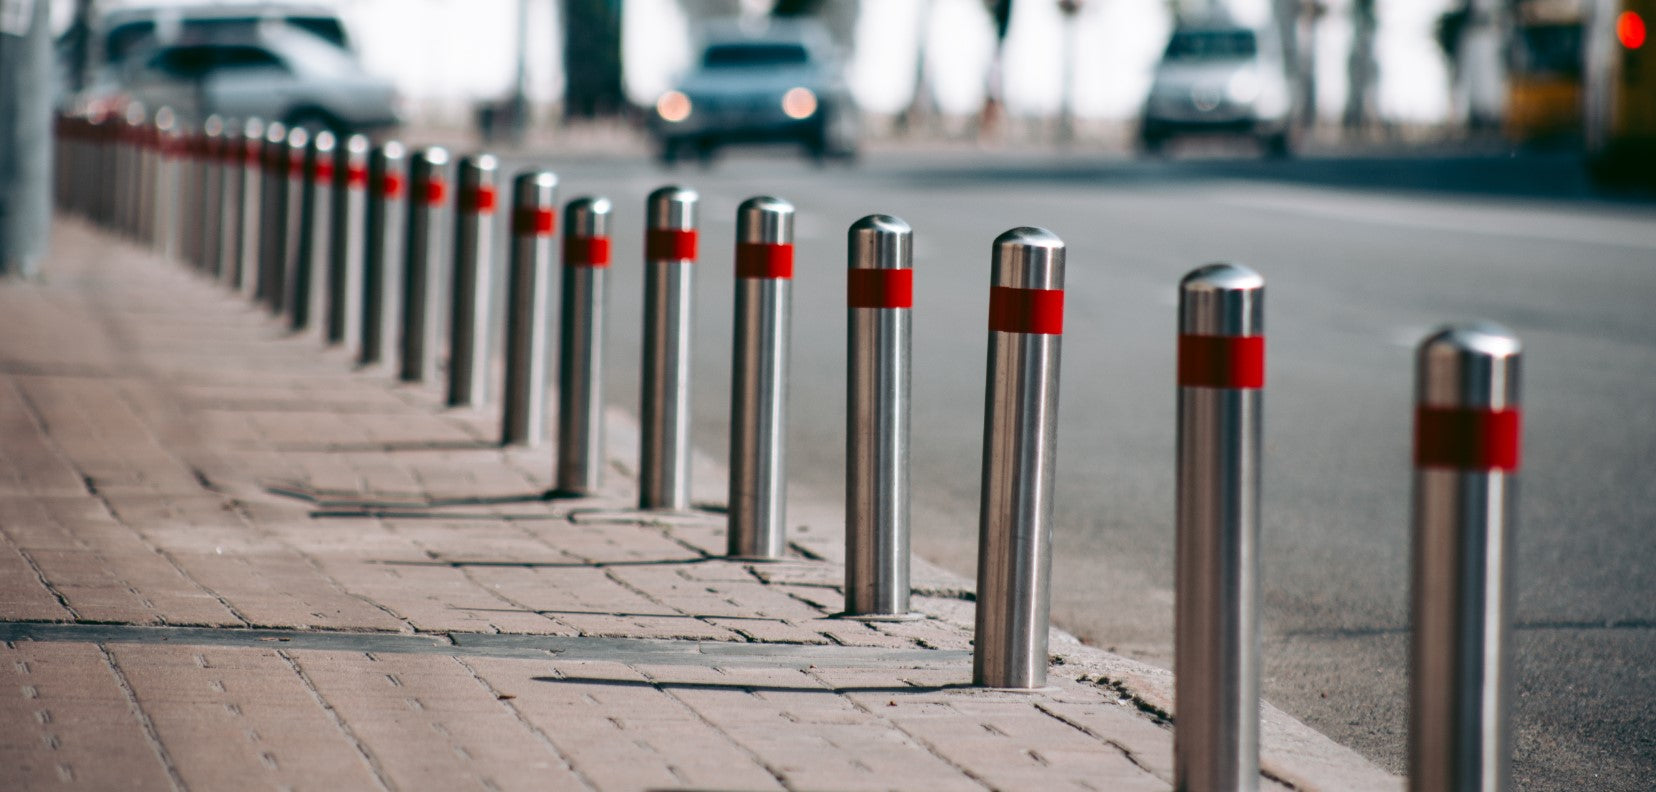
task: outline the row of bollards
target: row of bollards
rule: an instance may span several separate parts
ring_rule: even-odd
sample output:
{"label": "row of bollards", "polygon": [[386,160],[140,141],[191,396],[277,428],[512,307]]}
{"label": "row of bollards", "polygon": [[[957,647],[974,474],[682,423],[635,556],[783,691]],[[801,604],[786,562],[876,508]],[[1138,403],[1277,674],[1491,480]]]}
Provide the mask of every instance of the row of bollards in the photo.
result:
{"label": "row of bollards", "polygon": [[[535,447],[548,436],[547,387],[555,375],[558,399],[554,489],[571,497],[595,494],[602,477],[606,286],[614,206],[603,197],[578,197],[563,206],[557,371],[549,370],[551,270],[559,228],[556,175],[540,169],[517,174],[503,206],[499,162],[485,153],[459,159],[451,185],[448,152],[245,120],[212,119],[186,132],[166,109],[148,117],[137,107],[120,119],[59,118],[59,205],[127,234],[264,305],[296,332],[320,326],[326,344],[350,347],[361,364],[393,363],[401,381],[432,379],[446,320],[448,406],[477,408],[489,400],[495,223],[507,228],[501,443]],[[1428,337],[1418,350],[1415,431],[1412,688],[1409,757],[1411,787],[1422,791],[1508,788],[1507,706],[1511,544],[1520,438],[1518,341],[1501,327],[1467,324]],[[1265,378],[1264,279],[1244,266],[1216,264],[1196,269],[1180,282],[1178,303],[1174,773],[1180,790],[1252,790],[1259,784],[1259,564],[1262,413]],[[1063,335],[1065,244],[1047,230],[1021,226],[999,236],[992,246],[973,682],[981,687],[1029,690],[1046,685],[1060,348]],[[912,618],[909,585],[911,314],[915,299],[912,229],[899,218],[870,214],[848,232],[845,614],[874,620]],[[755,197],[737,208],[727,554],[738,559],[775,560],[787,554],[785,443],[795,207],[775,197]],[[682,187],[663,187],[646,199],[639,508],[689,510],[692,285],[698,254],[698,195]]]}

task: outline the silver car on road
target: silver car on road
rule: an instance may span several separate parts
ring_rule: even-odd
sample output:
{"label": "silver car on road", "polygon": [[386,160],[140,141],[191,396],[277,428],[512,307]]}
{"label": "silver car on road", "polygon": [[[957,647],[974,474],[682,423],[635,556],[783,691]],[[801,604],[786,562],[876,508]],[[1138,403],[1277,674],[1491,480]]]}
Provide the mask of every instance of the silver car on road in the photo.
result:
{"label": "silver car on road", "polygon": [[169,107],[187,121],[196,122],[210,115],[241,118],[256,116],[298,126],[342,132],[376,132],[397,126],[401,121],[398,95],[389,80],[367,73],[350,52],[305,30],[289,26],[264,26],[248,34],[187,39],[136,50],[126,60],[112,67],[87,93],[83,103],[95,112],[100,102],[113,110],[133,101],[150,108]]}

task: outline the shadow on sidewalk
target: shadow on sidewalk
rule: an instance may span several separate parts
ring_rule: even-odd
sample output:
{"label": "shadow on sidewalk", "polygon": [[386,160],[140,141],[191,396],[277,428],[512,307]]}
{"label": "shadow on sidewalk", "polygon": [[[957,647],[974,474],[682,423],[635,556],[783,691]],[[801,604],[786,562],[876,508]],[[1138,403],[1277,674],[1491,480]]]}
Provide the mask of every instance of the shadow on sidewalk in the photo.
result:
{"label": "shadow on sidewalk", "polygon": [[[577,610],[533,610],[502,608],[464,608],[456,607],[455,610],[463,610],[471,612],[522,613],[534,613],[540,615],[551,615],[604,616],[624,618],[678,619],[697,620],[714,619],[718,620],[798,623],[812,619],[796,619],[776,617],[750,616],[739,616],[714,614],[660,613],[636,613],[605,611]],[[818,619],[829,619],[828,615],[824,614]]]}
{"label": "shadow on sidewalk", "polygon": [[732,682],[727,684],[700,682],[678,682],[666,680],[646,681],[574,676],[562,677],[536,676],[531,681],[541,682],[668,690],[685,690],[723,692],[759,692],[824,694],[828,695],[865,694],[920,694],[979,689],[967,684],[828,687],[773,685]]}
{"label": "shadow on sidewalk", "polygon": [[690,558],[579,562],[543,562],[486,560],[468,561],[453,560],[409,561],[393,560],[369,561],[374,564],[396,566],[439,567],[450,568],[482,567],[489,568],[595,568],[637,566],[659,566],[696,564],[717,561],[730,561],[726,558],[706,556]]}

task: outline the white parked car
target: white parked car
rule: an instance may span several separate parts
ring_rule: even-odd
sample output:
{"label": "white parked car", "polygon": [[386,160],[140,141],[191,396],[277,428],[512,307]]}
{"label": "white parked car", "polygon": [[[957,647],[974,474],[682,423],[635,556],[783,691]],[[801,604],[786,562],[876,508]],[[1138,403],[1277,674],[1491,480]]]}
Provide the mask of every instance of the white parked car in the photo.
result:
{"label": "white parked car", "polygon": [[1292,137],[1292,105],[1289,79],[1277,41],[1265,31],[1226,22],[1209,22],[1177,25],[1155,70],[1153,83],[1144,107],[1139,139],[1146,153],[1159,154],[1168,141],[1179,136],[1212,135],[1245,137],[1257,140],[1265,152],[1275,157],[1290,154]]}

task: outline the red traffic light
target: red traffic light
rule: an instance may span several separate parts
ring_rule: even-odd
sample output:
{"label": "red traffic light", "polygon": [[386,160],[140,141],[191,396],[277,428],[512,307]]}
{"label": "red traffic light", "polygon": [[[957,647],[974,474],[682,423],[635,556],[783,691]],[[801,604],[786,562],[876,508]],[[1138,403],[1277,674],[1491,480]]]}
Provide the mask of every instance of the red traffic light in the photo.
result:
{"label": "red traffic light", "polygon": [[1616,23],[1616,33],[1618,41],[1627,49],[1639,49],[1644,43],[1646,39],[1646,24],[1640,15],[1632,11],[1625,11],[1618,16]]}

